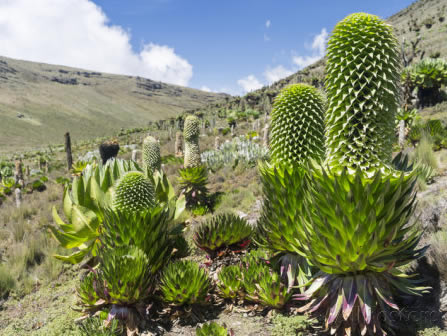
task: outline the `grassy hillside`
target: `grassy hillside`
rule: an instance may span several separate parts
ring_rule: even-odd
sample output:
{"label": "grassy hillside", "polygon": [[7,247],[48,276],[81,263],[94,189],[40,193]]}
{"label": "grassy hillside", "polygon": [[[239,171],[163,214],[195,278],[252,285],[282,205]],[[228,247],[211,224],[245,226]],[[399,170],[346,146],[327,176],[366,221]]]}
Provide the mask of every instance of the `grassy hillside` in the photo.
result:
{"label": "grassy hillside", "polygon": [[59,66],[23,61],[0,57],[0,152],[10,152],[18,150],[43,147],[51,143],[61,143],[65,132],[70,131],[74,139],[82,139],[114,134],[119,129],[145,126],[148,121],[168,118],[188,109],[194,109],[223,98],[225,95],[205,92],[198,90],[162,83],[138,77],[114,75]]}

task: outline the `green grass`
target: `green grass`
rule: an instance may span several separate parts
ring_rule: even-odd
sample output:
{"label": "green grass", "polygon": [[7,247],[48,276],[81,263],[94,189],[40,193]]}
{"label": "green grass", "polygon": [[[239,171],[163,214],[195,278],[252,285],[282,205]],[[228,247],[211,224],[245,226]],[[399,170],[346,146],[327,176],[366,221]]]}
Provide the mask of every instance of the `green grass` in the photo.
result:
{"label": "green grass", "polygon": [[292,336],[304,336],[309,334],[309,330],[315,325],[317,321],[309,317],[304,315],[290,316],[286,316],[279,314],[275,314],[272,320],[273,326],[272,332],[272,336],[281,336],[285,335]]}

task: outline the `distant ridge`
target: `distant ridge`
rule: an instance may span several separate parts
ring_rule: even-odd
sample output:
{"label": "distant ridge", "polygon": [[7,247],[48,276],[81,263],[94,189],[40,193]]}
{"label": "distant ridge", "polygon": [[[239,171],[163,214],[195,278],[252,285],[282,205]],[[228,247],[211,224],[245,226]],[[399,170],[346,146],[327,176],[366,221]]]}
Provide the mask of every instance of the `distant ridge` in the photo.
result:
{"label": "distant ridge", "polygon": [[112,135],[121,128],[145,127],[149,121],[173,117],[186,110],[198,108],[224,99],[227,95],[205,92],[198,90],[159,82],[139,77],[116,75],[61,66],[17,60],[0,56],[0,152],[10,152],[44,147],[50,144],[63,143],[63,134],[67,131],[71,132],[73,139],[77,140]]}

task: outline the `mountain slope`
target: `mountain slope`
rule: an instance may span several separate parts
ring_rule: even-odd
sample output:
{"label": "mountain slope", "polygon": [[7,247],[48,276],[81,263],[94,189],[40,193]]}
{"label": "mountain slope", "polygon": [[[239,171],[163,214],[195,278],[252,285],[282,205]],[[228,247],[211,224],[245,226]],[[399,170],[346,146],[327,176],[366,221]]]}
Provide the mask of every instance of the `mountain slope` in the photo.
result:
{"label": "mountain slope", "polygon": [[146,126],[148,121],[172,117],[188,109],[194,109],[222,99],[227,95],[204,92],[198,90],[157,82],[144,78],[101,73],[60,66],[23,61],[0,57],[0,152],[4,152],[43,147],[52,143],[63,143],[63,133],[70,131],[74,140],[111,135],[122,127],[129,128]]}

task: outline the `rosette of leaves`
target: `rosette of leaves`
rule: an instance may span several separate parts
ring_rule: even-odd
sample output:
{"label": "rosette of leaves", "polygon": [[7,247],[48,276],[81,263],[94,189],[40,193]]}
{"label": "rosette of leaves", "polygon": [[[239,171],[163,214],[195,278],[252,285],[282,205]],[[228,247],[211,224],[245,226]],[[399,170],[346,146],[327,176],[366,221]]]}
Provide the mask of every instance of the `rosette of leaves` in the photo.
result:
{"label": "rosette of leaves", "polygon": [[239,217],[233,214],[227,213],[229,214],[220,214],[212,217],[197,228],[194,233],[193,239],[197,247],[207,252],[212,259],[218,256],[219,252],[226,248],[237,249],[246,249],[250,243],[251,239],[250,237],[253,231],[252,227],[248,224],[246,220]]}
{"label": "rosette of leaves", "polygon": [[116,184],[113,195],[113,207],[123,211],[134,212],[143,211],[152,207],[155,205],[155,195],[154,186],[148,178],[141,172],[136,171],[127,172]]}
{"label": "rosette of leaves", "polygon": [[[107,293],[104,285],[104,281],[101,276],[101,273],[96,270],[91,270],[88,274],[83,277],[81,281],[76,290],[80,306],[82,307],[80,311],[94,311],[98,307],[97,302],[106,302],[107,297]],[[100,307],[97,309],[102,309]]]}
{"label": "rosette of leaves", "polygon": [[196,336],[227,336],[228,332],[226,328],[222,326],[221,326],[215,322],[209,322],[211,323],[206,323],[201,326],[203,327],[197,327],[196,330]]}
{"label": "rosette of leaves", "polygon": [[257,233],[255,237],[257,243],[266,248],[276,251],[288,251],[292,252],[300,249],[301,245],[301,237],[305,232],[300,224],[304,213],[303,208],[303,199],[310,180],[305,166],[295,166],[280,164],[272,165],[268,163],[259,163],[259,170],[263,187],[264,201],[263,210],[258,223]]}
{"label": "rosette of leaves", "polygon": [[98,317],[91,317],[82,321],[79,326],[79,330],[82,336],[117,336],[122,334],[122,329],[117,320],[115,319],[111,321],[108,325],[102,319]]}
{"label": "rosette of leaves", "polygon": [[306,162],[310,159],[320,160],[323,156],[324,152],[324,103],[321,95],[315,87],[305,84],[295,84],[285,87],[275,99],[271,116],[271,124],[270,147],[271,157],[274,162],[295,163],[302,163]]}
{"label": "rosette of leaves", "polygon": [[235,299],[240,296],[243,296],[242,289],[242,276],[241,267],[237,265],[232,265],[228,266],[224,266],[219,272],[218,275],[217,286],[220,296],[226,299]]}
{"label": "rosette of leaves", "polygon": [[11,177],[5,177],[7,178],[3,178],[1,182],[4,188],[7,189],[12,190],[16,185],[15,179]]}
{"label": "rosette of leaves", "polygon": [[176,236],[175,231],[176,227],[171,227],[172,218],[167,208],[160,206],[156,206],[144,212],[125,212],[105,210],[104,215],[103,229],[100,238],[103,247],[113,249],[129,246],[135,246],[141,249],[145,254],[148,262],[146,267],[154,274],[156,273],[167,264],[170,258],[173,247],[173,240]]}
{"label": "rosette of leaves", "polygon": [[160,280],[160,290],[164,301],[177,306],[199,304],[205,304],[208,300],[208,293],[211,287],[211,285],[206,271],[195,262],[187,260],[180,260],[168,264],[164,270]]}
{"label": "rosette of leaves", "polygon": [[[263,187],[264,200],[262,213],[257,225],[257,229],[254,239],[258,245],[272,251],[279,256],[290,254],[296,254],[295,261],[282,265],[281,272],[285,278],[290,280],[289,284],[296,281],[300,285],[306,284],[310,278],[311,272],[311,268],[304,253],[302,244],[305,233],[303,225],[303,219],[306,214],[304,210],[304,198],[309,185],[311,181],[306,166],[297,164],[289,165],[278,163],[275,166],[268,163],[259,163],[259,170]],[[299,265],[296,263],[299,259]],[[289,278],[293,277],[293,281]]]}
{"label": "rosette of leaves", "polygon": [[201,161],[199,145],[199,140],[200,130],[199,126],[200,124],[199,119],[193,115],[189,115],[185,118],[184,129],[185,155],[184,156],[184,167],[187,168],[193,167],[197,167],[201,165]]}
{"label": "rosette of leaves", "polygon": [[143,158],[143,165],[152,172],[156,171],[156,170],[160,171],[161,167],[161,163],[160,146],[159,142],[152,136],[149,136],[144,139],[143,144],[143,148],[142,152]]}
{"label": "rosette of leaves", "polygon": [[90,314],[106,308],[112,308],[113,305],[119,306],[134,307],[152,294],[154,287],[155,275],[148,266],[149,260],[146,254],[141,249],[136,246],[122,246],[114,249],[108,248],[101,249],[99,253],[100,265],[100,269],[91,271],[82,281],[77,290],[79,301],[80,309],[83,313]]}
{"label": "rosette of leaves", "polygon": [[289,292],[298,284],[300,291],[304,291],[303,287],[308,283],[312,276],[315,272],[315,268],[308,264],[308,259],[296,253],[284,252],[277,252],[270,258],[270,262],[273,266],[276,271],[281,275],[282,282],[286,284]]}
{"label": "rosette of leaves", "polygon": [[346,17],[336,25],[328,42],[325,86],[327,95],[328,110],[326,116],[326,162],[331,168],[340,169],[347,167],[354,170],[358,167],[372,175],[376,169],[385,169],[384,164],[391,163],[392,144],[394,139],[394,126],[395,114],[398,108],[400,56],[397,41],[392,32],[392,27],[376,16],[364,13],[356,13]]}
{"label": "rosette of leaves", "polygon": [[140,302],[146,298],[151,294],[154,287],[154,274],[148,266],[150,261],[148,257],[143,250],[136,246],[124,246],[111,249],[104,249],[99,251],[101,276],[104,281],[107,290],[108,302],[111,304],[127,305]]}
{"label": "rosette of leaves", "polygon": [[104,165],[93,165],[89,164],[83,171],[82,175],[74,178],[71,186],[65,188],[63,199],[63,211],[68,223],[65,223],[60,217],[54,206],[52,212],[54,221],[57,226],[49,226],[51,233],[61,246],[67,249],[70,249],[77,248],[70,256],[56,255],[54,256],[63,261],[75,264],[81,262],[85,256],[90,255],[97,256],[98,238],[101,224],[103,220],[103,213],[102,209],[111,207],[112,203],[112,187],[126,172],[140,169],[134,162],[115,159],[117,160],[110,160]]}
{"label": "rosette of leaves", "polygon": [[199,166],[195,167],[191,167],[187,168],[179,169],[180,176],[178,180],[182,194],[185,196],[186,204],[186,209],[193,210],[200,207],[209,207],[209,194],[207,186],[208,180],[208,174],[207,170],[205,166]]}
{"label": "rosette of leaves", "polygon": [[250,301],[257,302],[263,305],[277,309],[282,308],[292,297],[293,292],[289,291],[288,288],[282,280],[280,274],[273,269],[267,262],[264,256],[267,257],[262,251],[252,251],[242,259],[242,284],[245,294],[245,298]]}
{"label": "rosette of leaves", "polygon": [[2,162],[0,173],[0,176],[1,174],[2,178],[9,177],[13,176],[13,167],[14,165],[12,163]]}
{"label": "rosette of leaves", "polygon": [[331,334],[343,335],[369,332],[373,334],[387,334],[381,324],[381,316],[386,324],[391,324],[389,309],[398,309],[392,295],[396,291],[412,295],[420,295],[428,289],[418,286],[419,282],[402,272],[397,268],[421,257],[426,248],[417,248],[421,235],[415,226],[410,223],[414,210],[415,196],[413,189],[415,182],[415,173],[409,174],[405,173],[385,175],[379,170],[370,178],[359,167],[354,175],[343,169],[340,175],[329,174],[324,170],[314,170],[315,182],[306,205],[308,213],[303,244],[307,250],[307,256],[311,264],[319,268],[319,273],[309,282],[309,286],[303,294],[297,295],[298,300],[311,300],[302,310],[326,315],[326,327],[331,330]]}

